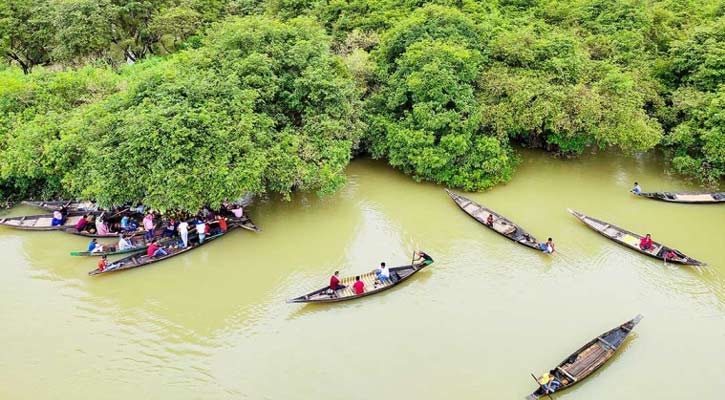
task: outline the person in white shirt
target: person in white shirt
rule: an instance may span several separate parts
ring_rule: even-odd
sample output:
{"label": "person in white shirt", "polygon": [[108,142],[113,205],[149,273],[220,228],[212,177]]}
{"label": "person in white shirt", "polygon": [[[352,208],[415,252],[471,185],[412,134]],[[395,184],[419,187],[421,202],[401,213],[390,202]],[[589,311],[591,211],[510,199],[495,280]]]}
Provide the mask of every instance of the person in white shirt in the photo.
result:
{"label": "person in white shirt", "polygon": [[631,192],[636,195],[640,195],[641,193],[641,188],[637,181],[636,183],[635,181],[633,189],[631,189]]}
{"label": "person in white shirt", "polygon": [[118,250],[121,251],[126,250],[132,248],[132,243],[121,234],[120,236],[119,234]]}
{"label": "person in white shirt", "polygon": [[390,280],[390,272],[388,268],[385,263],[386,262],[381,262],[380,267],[374,271],[377,277],[377,279],[382,283],[383,283]]}
{"label": "person in white shirt", "polygon": [[179,233],[182,240],[183,246],[185,249],[188,245],[188,232],[189,226],[188,222],[182,220],[178,225],[177,229]]}
{"label": "person in white shirt", "polygon": [[206,229],[207,225],[201,218],[197,218],[195,225],[195,228],[197,232],[199,241],[199,244],[202,244],[206,236]]}

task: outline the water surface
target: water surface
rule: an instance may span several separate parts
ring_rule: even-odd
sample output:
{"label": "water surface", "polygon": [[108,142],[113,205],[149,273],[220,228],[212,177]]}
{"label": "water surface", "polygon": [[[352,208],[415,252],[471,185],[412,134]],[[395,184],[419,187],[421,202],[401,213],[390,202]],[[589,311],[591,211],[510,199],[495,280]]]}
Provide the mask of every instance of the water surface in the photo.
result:
{"label": "water surface", "polygon": [[[659,159],[650,155],[628,158],[612,153],[566,162],[528,151],[512,183],[469,197],[511,218],[540,239],[553,236],[561,253],[549,257],[515,244],[487,230],[461,212],[439,186],[415,182],[378,161],[360,160],[351,163],[347,188],[330,199],[298,194],[290,203],[268,198],[249,211],[263,233],[237,231],[190,254],[145,268],[88,278],[96,260],[66,255],[72,250],[86,248],[86,239],[60,233],[35,233],[0,228],[0,252],[3,256],[0,298],[0,399],[141,398],[170,399],[309,399],[313,398],[384,399],[521,399],[535,388],[529,372],[542,373],[595,336],[640,313],[646,316],[612,362],[579,386],[555,396],[559,399],[719,399],[725,389],[725,300],[725,205],[678,205],[637,198],[626,193],[635,179],[648,191],[696,189],[679,178],[666,175]],[[437,262],[397,288],[359,301],[329,305],[287,305],[285,300],[321,286],[336,268],[345,276],[370,270],[382,260],[393,266],[408,263],[414,248],[425,248]],[[711,265],[700,269],[667,265],[626,249],[596,234],[566,212],[567,207],[653,237]],[[19,206],[9,213],[13,215],[37,211]]]}

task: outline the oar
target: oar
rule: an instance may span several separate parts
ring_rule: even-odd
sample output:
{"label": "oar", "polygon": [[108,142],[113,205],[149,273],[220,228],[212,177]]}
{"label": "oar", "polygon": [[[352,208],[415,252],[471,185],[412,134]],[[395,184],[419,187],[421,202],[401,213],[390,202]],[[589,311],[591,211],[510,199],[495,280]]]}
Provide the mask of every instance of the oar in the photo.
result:
{"label": "oar", "polygon": [[542,386],[544,385],[541,385],[536,377],[533,373],[530,373],[532,377],[535,381],[545,392],[545,393],[550,400],[553,400],[553,397],[547,392],[549,391]]}

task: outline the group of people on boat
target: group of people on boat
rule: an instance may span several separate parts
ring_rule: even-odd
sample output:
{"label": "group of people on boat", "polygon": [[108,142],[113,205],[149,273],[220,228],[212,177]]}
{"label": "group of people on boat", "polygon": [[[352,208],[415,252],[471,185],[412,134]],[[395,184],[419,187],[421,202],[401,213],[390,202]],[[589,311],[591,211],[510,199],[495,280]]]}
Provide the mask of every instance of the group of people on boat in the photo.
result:
{"label": "group of people on boat", "polygon": [[[141,228],[144,233],[143,240],[136,240],[135,244],[127,234],[132,233],[131,238],[139,232],[133,227],[138,227],[134,219],[125,214],[122,218],[120,226],[129,230],[122,229],[118,236],[118,242],[115,251],[122,251],[147,246],[146,257],[155,258],[167,256],[172,248],[186,248],[190,246],[190,233],[196,233],[197,244],[202,244],[209,237],[225,233],[229,227],[227,218],[241,219],[244,215],[243,207],[236,204],[230,204],[222,206],[217,212],[205,206],[195,217],[184,213],[170,214],[169,218],[164,218],[160,224],[156,221],[161,217],[151,212],[146,212],[141,222]],[[107,249],[94,238],[89,244],[88,253],[102,252]],[[103,258],[98,265],[99,272],[108,267]],[[132,212],[145,211],[143,205],[137,205]],[[167,242],[174,238],[178,238],[178,241]]]}
{"label": "group of people on boat", "polygon": [[[385,262],[381,262],[379,267],[373,270],[376,276],[375,287],[392,282],[391,277],[391,273]],[[416,251],[415,254],[412,265],[417,268],[423,265],[430,265],[433,261],[432,257],[422,251]],[[348,288],[347,286],[342,284],[339,275],[339,271],[335,271],[331,277],[328,289],[334,294],[337,294],[337,291]],[[355,295],[360,295],[364,294],[366,290],[364,281],[362,280],[360,276],[356,276],[355,281],[352,286],[352,290]]]}

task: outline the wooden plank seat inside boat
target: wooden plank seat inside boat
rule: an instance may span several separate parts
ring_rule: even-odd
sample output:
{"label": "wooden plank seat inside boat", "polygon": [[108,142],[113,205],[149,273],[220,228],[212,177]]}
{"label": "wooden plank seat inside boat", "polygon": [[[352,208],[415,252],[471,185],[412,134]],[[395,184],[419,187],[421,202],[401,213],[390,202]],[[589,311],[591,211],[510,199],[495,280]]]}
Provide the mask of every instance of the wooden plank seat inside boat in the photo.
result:
{"label": "wooden plank seat inside boat", "polygon": [[516,231],[516,227],[511,224],[507,221],[502,219],[496,219],[493,224],[493,228],[497,231],[505,235],[509,235]]}
{"label": "wooden plank seat inside boat", "polygon": [[[391,280],[388,280],[382,283],[376,283],[377,278],[374,272],[371,272],[359,275],[365,286],[365,291],[368,292],[384,288],[392,285],[396,281],[401,278],[395,274],[391,275]],[[340,283],[347,288],[336,291],[334,295],[329,290],[326,292],[315,296],[311,296],[310,299],[313,299],[317,297],[323,298],[327,297],[328,298],[355,296],[352,285],[355,283],[355,276],[342,278]]]}
{"label": "wooden plank seat inside boat", "polygon": [[597,342],[579,354],[574,362],[570,364],[563,365],[562,369],[566,370],[568,374],[574,377],[578,380],[588,375],[593,370],[597,368],[609,358],[603,356],[608,352],[612,352],[612,350],[606,349],[605,346]]}

